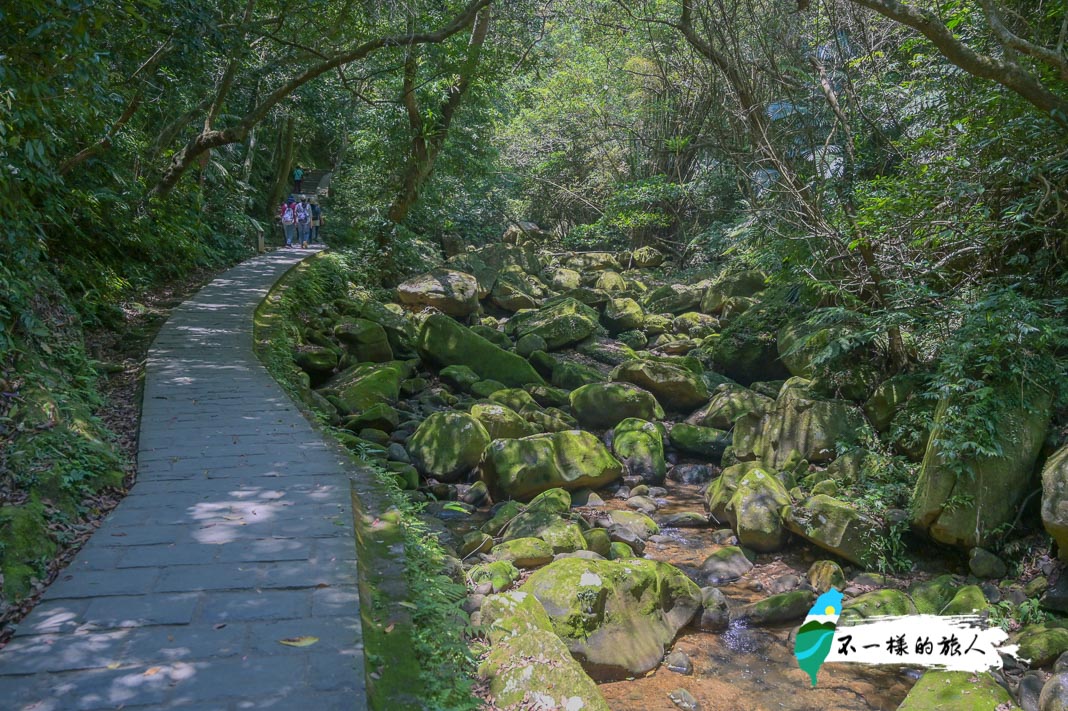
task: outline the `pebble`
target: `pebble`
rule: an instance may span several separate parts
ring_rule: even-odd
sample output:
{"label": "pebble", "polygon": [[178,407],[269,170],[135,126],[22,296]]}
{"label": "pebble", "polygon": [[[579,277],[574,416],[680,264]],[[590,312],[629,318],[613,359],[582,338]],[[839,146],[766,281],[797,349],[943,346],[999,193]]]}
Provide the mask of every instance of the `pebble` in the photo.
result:
{"label": "pebble", "polygon": [[692,675],[693,671],[693,665],[691,660],[688,655],[683,652],[677,650],[670,653],[665,659],[665,665],[669,671],[685,675]]}
{"label": "pebble", "polygon": [[685,689],[679,688],[669,693],[668,698],[673,702],[675,706],[686,711],[700,711],[701,706],[692,694]]}

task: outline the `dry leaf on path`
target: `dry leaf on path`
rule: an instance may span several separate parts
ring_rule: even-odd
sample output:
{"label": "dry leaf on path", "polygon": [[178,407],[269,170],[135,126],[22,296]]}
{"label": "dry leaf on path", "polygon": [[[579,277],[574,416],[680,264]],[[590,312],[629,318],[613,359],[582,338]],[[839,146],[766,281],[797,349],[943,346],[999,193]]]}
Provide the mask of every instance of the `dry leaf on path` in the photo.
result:
{"label": "dry leaf on path", "polygon": [[280,644],[295,647],[307,647],[316,644],[319,640],[319,638],[312,636],[299,636],[301,637],[288,638],[279,640]]}

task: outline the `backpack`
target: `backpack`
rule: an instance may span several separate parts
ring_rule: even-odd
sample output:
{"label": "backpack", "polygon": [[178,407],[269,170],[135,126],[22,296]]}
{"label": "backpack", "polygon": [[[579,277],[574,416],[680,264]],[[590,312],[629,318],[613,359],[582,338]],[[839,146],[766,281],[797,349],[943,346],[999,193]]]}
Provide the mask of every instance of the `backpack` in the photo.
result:
{"label": "backpack", "polygon": [[281,216],[283,224],[293,224],[295,220],[296,214],[293,208],[295,206],[287,204],[283,209]]}
{"label": "backpack", "polygon": [[307,208],[302,204],[298,203],[296,206],[296,217],[297,221],[301,223],[305,223],[309,221],[309,216]]}

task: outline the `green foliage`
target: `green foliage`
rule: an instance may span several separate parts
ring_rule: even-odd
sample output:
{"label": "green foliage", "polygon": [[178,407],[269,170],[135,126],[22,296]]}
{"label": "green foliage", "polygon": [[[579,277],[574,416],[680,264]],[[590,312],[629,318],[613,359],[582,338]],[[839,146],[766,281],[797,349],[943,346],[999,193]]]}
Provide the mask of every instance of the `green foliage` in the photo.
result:
{"label": "green foliage", "polygon": [[1017,605],[1010,600],[1003,600],[991,606],[989,617],[990,622],[1008,632],[1012,632],[1032,624],[1040,624],[1055,619],[1052,615],[1041,608],[1040,600],[1034,599],[1027,599]]}

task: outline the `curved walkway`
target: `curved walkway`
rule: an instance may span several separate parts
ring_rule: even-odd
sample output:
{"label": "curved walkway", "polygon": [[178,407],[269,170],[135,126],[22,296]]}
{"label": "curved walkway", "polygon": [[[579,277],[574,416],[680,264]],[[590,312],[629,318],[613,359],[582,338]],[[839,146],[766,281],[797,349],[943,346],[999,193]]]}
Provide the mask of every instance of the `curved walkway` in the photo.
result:
{"label": "curved walkway", "polygon": [[366,708],[348,465],[335,455],[257,360],[252,350],[252,313],[275,281],[310,252],[284,250],[250,260],[223,274],[173,313],[150,350],[146,376],[137,483],[52,586],[0,654],[0,707],[7,709],[361,709]]}

